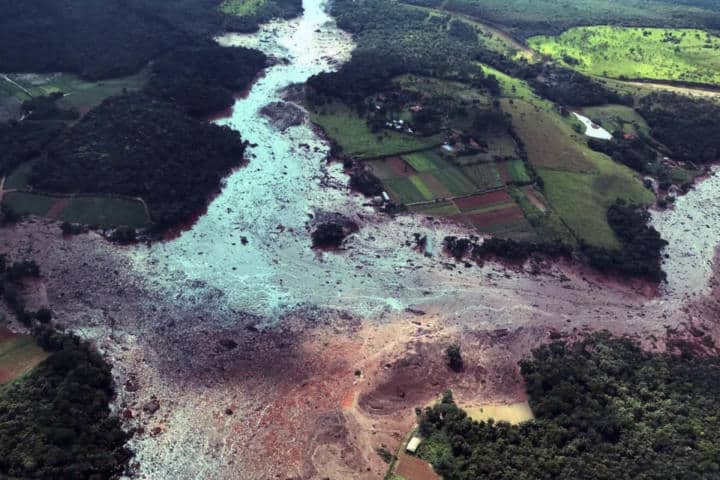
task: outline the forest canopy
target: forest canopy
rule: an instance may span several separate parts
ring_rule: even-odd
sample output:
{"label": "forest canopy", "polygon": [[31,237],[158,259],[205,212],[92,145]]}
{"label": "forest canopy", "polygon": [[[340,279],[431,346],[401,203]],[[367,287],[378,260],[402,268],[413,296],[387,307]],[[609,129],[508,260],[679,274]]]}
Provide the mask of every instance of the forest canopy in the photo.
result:
{"label": "forest canopy", "polygon": [[521,371],[526,383],[530,404],[537,419],[518,425],[472,421],[447,394],[442,402],[426,410],[421,417],[420,431],[426,438],[418,453],[432,464],[445,480],[485,479],[500,480],[576,479],[597,480],[611,478],[649,480],[717,478],[720,473],[720,445],[714,435],[720,427],[720,360],[716,358],[701,358],[687,351],[682,355],[644,352],[634,341],[612,337],[605,331],[574,344],[555,342],[535,350],[531,359],[521,362]]}

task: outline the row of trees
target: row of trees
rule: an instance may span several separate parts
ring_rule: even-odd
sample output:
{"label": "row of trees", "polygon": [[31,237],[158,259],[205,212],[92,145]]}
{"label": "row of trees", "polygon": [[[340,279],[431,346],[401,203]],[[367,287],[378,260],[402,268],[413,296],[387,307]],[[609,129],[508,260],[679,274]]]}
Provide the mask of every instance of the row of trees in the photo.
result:
{"label": "row of trees", "polygon": [[419,455],[432,463],[445,480],[485,479],[496,480],[580,479],[595,480],[612,478],[650,480],[710,479],[720,477],[720,445],[711,434],[720,427],[720,404],[715,400],[720,393],[720,361],[717,357],[701,358],[687,351],[682,355],[645,352],[632,340],[615,338],[601,331],[576,343],[555,342],[535,350],[531,359],[521,362],[520,366],[535,419],[519,425],[471,420],[454,402],[452,394],[447,393],[439,404],[425,410],[420,416],[420,432],[426,438],[419,450]]}

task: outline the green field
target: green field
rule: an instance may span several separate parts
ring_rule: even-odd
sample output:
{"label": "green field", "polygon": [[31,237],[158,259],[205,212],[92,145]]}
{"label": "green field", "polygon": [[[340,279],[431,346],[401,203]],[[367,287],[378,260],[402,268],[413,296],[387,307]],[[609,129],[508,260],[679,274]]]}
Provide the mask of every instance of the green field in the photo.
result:
{"label": "green field", "polygon": [[511,114],[514,127],[525,145],[531,163],[537,167],[541,167],[581,172],[593,171],[594,166],[590,156],[592,152],[582,143],[577,141],[572,137],[577,135],[565,120],[552,110],[548,111],[521,100],[514,100],[512,103],[503,99],[502,104],[504,110]]}
{"label": "green field", "polygon": [[4,384],[17,378],[26,373],[42,361],[48,356],[46,352],[38,346],[32,336],[28,335],[21,335],[13,333],[0,323],[0,384]]}
{"label": "green field", "polygon": [[607,105],[598,107],[586,107],[582,109],[582,114],[586,116],[610,132],[619,130],[628,133],[649,135],[650,131],[649,127],[644,119],[635,110],[630,107],[622,105]]}
{"label": "green field", "polygon": [[257,13],[267,4],[268,0],[225,0],[221,5],[221,10],[226,13],[239,16],[249,16],[254,15]]}
{"label": "green field", "polygon": [[510,181],[515,182],[523,183],[530,182],[531,180],[530,176],[529,176],[524,163],[522,160],[513,160],[505,163],[510,179]]}
{"label": "green field", "polygon": [[343,105],[336,103],[322,106],[320,112],[311,112],[311,120],[322,128],[328,136],[340,146],[345,154],[360,158],[372,158],[425,149],[442,144],[441,136],[418,137],[393,131],[384,130],[377,133],[372,133],[365,120]]}
{"label": "green field", "polygon": [[474,183],[477,191],[485,191],[494,189],[502,186],[502,182],[496,166],[494,163],[482,163],[478,164],[461,167],[461,170],[466,177]]}
{"label": "green field", "polygon": [[720,37],[714,36],[701,30],[687,29],[633,28],[610,26],[593,26],[570,29],[559,36],[539,36],[529,39],[529,45],[539,52],[580,71],[592,75],[619,78],[681,81],[714,85],[720,84]]}
{"label": "green field", "polygon": [[137,74],[130,76],[93,82],[83,80],[75,75],[62,73],[52,74],[13,74],[8,76],[11,80],[23,88],[20,89],[0,78],[0,85],[6,86],[2,91],[10,92],[23,101],[32,97],[43,96],[58,92],[67,94],[57,103],[61,106],[70,107],[94,107],[110,96],[121,94],[124,90],[131,91],[138,91],[147,83],[148,72],[144,70]]}
{"label": "green field", "polygon": [[403,155],[402,158],[418,172],[423,172],[442,169],[451,167],[442,157],[439,153],[433,150],[426,150],[428,151],[416,152],[411,154]]}
{"label": "green field", "polygon": [[148,220],[143,202],[136,200],[98,196],[99,197],[87,196],[67,198],[27,192],[11,192],[6,194],[2,203],[20,215],[26,215],[47,216],[55,210],[53,218],[62,221],[104,227],[111,227],[123,225],[139,228],[147,226]]}

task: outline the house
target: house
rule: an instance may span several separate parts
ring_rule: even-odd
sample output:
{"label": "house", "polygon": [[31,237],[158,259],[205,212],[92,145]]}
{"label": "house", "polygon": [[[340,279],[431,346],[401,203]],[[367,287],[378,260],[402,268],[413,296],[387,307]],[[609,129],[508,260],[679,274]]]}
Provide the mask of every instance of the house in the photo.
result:
{"label": "house", "polygon": [[409,110],[414,113],[417,113],[423,110],[423,107],[420,105],[414,105],[410,107]]}
{"label": "house", "polygon": [[411,453],[416,453],[416,452],[418,448],[421,443],[421,439],[417,436],[413,436],[406,446],[406,450]]}

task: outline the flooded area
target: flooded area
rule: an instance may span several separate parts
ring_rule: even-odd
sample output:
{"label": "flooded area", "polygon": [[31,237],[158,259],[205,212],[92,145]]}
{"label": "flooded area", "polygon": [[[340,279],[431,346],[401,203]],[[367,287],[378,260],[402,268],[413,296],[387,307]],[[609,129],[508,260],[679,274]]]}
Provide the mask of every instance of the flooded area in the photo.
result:
{"label": "flooded area", "polygon": [[590,119],[576,112],[572,112],[575,117],[585,125],[585,130],[584,134],[589,137],[592,138],[604,140],[608,140],[612,139],[612,134],[602,127],[596,124]]}
{"label": "flooded area", "polygon": [[663,263],[663,268],[668,276],[667,284],[663,288],[666,296],[685,297],[707,294],[710,289],[710,282],[713,272],[715,255],[720,244],[720,167],[713,167],[712,173],[698,183],[688,194],[678,197],[670,209],[662,211],[652,211],[652,224],[669,243],[665,250],[667,257]]}

